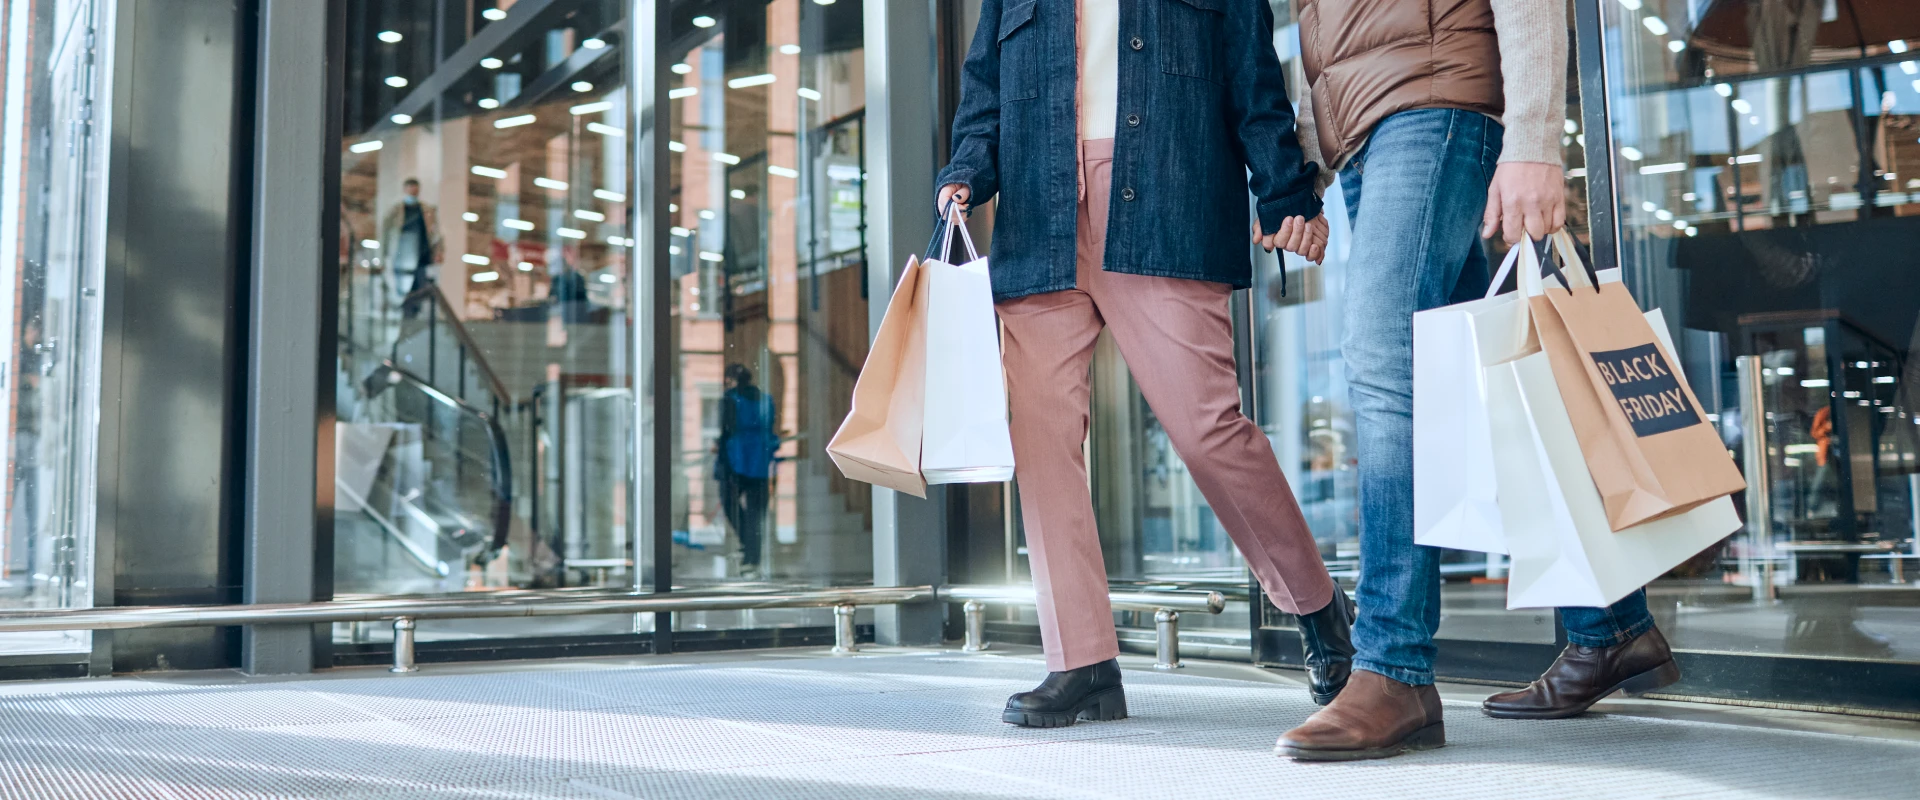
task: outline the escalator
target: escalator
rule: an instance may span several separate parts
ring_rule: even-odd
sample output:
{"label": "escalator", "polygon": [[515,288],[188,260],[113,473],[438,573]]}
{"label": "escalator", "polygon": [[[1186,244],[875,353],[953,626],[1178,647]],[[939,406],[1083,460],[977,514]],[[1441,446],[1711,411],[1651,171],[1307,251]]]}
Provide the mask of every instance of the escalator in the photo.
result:
{"label": "escalator", "polygon": [[437,288],[429,286],[407,298],[412,313],[381,326],[357,326],[356,335],[342,335],[338,362],[335,491],[335,595],[439,593],[510,585],[506,556],[515,518],[514,465],[508,430],[515,412],[512,399]]}

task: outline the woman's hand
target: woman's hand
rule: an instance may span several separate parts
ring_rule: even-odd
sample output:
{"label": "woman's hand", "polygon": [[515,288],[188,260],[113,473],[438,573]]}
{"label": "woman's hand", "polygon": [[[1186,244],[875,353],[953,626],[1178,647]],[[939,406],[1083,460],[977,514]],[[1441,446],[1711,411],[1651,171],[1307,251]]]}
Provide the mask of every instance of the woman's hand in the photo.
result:
{"label": "woman's hand", "polygon": [[939,212],[944,214],[949,202],[954,202],[963,214],[969,212],[970,189],[966,185],[955,183],[946,185],[939,189],[936,208]]}

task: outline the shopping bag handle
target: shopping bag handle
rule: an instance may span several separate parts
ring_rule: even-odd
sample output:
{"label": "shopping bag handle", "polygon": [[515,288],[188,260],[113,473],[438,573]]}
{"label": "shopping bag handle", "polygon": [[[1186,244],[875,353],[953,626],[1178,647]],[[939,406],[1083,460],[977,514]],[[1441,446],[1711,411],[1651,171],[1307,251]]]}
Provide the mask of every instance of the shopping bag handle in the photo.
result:
{"label": "shopping bag handle", "polygon": [[[1552,277],[1571,294],[1575,288],[1591,288],[1598,294],[1600,283],[1597,273],[1585,259],[1581,258],[1571,235],[1563,229],[1539,240],[1525,239],[1524,246],[1517,244],[1509,249],[1486,294],[1487,299],[1496,296],[1504,282],[1525,253],[1525,263],[1519,271],[1519,291],[1528,296],[1538,296],[1548,290],[1547,277]],[[1581,269],[1569,272],[1562,269],[1562,264],[1579,265]],[[1548,257],[1557,254],[1558,259]],[[1547,247],[1550,240],[1553,247]]]}
{"label": "shopping bag handle", "polygon": [[[1576,287],[1593,289],[1596,293],[1600,293],[1600,283],[1597,273],[1588,262],[1580,257],[1570,234],[1563,229],[1548,236],[1554,246],[1550,252],[1540,252],[1543,277],[1549,275],[1557,279],[1570,295]],[[1569,266],[1578,265],[1580,269],[1571,271],[1563,270],[1562,265]],[[1542,251],[1547,241],[1542,239]]]}
{"label": "shopping bag handle", "polygon": [[1502,263],[1493,277],[1490,285],[1483,299],[1490,299],[1497,296],[1508,277],[1512,274],[1516,263],[1519,258],[1523,248],[1517,245],[1510,247]]}
{"label": "shopping bag handle", "polygon": [[949,199],[942,211],[941,217],[927,248],[927,259],[948,262],[951,251],[955,228],[958,230],[969,257],[969,262],[978,260],[979,256],[962,217],[955,200]]}

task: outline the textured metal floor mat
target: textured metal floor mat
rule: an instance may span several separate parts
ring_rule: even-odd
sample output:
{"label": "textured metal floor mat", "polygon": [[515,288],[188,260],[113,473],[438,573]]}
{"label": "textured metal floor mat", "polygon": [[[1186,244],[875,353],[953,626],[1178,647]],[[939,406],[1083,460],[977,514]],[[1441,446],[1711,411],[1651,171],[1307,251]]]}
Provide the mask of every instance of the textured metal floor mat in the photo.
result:
{"label": "textured metal floor mat", "polygon": [[1342,800],[1378,798],[1808,798],[1842,800],[1913,797],[1920,766],[1920,745],[1888,740],[1604,715],[1554,722],[1495,721],[1460,703],[1448,706],[1449,747],[1386,761],[1351,764],[1297,764],[1271,756],[1273,738],[1314,711],[1303,690],[1289,685],[1144,671],[1126,673],[1130,719],[1044,730],[1014,728],[998,722],[1006,695],[1032,686],[1045,671],[1036,657],[897,652],[852,658],[742,656],[735,660],[654,667],[586,660],[468,671],[436,666],[411,676],[361,676],[213,686],[163,686],[127,680],[45,685],[51,691],[0,694],[0,799],[101,798],[240,800],[255,798],[467,798],[471,800],[560,800],[640,798],[931,798],[938,800],[1005,798],[1327,797]]}

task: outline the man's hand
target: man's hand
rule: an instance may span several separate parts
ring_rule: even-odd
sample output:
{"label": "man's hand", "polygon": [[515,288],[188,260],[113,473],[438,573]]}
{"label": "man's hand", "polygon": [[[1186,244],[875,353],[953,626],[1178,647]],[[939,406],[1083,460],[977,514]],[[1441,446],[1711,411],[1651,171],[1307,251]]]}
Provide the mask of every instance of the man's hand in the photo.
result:
{"label": "man's hand", "polygon": [[1566,219],[1564,169],[1559,165],[1518,161],[1499,163],[1490,187],[1482,231],[1483,238],[1489,238],[1500,232],[1509,245],[1517,244],[1524,235],[1538,240],[1562,228]]}
{"label": "man's hand", "polygon": [[1316,265],[1322,261],[1329,235],[1329,224],[1323,212],[1310,221],[1300,216],[1285,218],[1279,231],[1269,234],[1264,233],[1258,220],[1253,224],[1253,240],[1269,252],[1275,249],[1282,249],[1300,255]]}
{"label": "man's hand", "polygon": [[954,202],[960,212],[965,213],[969,211],[970,190],[966,185],[956,183],[943,186],[939,191],[937,201],[937,210],[944,215],[949,201]]}

